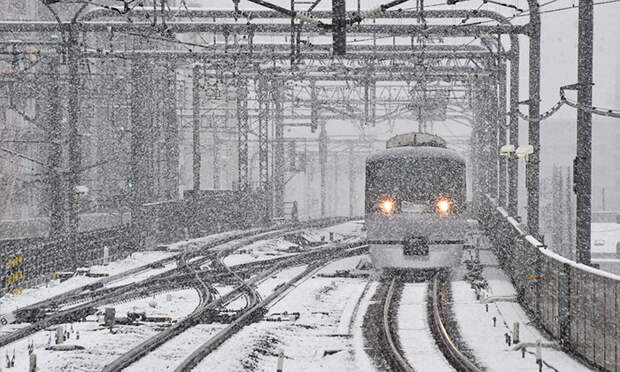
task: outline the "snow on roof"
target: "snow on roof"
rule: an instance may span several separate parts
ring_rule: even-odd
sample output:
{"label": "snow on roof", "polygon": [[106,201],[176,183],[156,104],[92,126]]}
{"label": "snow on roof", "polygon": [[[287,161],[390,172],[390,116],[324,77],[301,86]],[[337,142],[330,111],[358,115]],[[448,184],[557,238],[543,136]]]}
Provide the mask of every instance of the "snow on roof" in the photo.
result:
{"label": "snow on roof", "polygon": [[442,138],[433,134],[417,132],[411,132],[397,135],[388,139],[386,143],[386,148],[391,148],[407,146],[422,146],[439,147],[446,148],[446,141]]}
{"label": "snow on roof", "polygon": [[369,155],[366,162],[371,162],[389,160],[399,158],[407,158],[411,159],[420,158],[431,158],[440,157],[445,158],[465,164],[465,161],[462,156],[458,154],[455,150],[435,147],[399,147],[388,149]]}

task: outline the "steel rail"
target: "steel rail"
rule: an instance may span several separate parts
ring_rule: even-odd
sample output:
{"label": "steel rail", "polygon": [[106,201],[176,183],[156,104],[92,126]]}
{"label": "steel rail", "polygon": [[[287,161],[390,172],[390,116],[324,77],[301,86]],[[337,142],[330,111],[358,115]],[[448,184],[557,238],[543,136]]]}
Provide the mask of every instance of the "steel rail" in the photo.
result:
{"label": "steel rail", "polygon": [[[169,257],[154,261],[96,281],[52,297],[24,307],[16,311],[17,317],[25,312],[38,308],[48,307],[52,305],[60,305],[80,299],[85,295],[84,292],[89,291],[92,286],[100,284],[104,285],[115,281],[124,279],[130,276],[138,274],[151,269],[155,266],[163,265],[179,259],[186,253],[178,252]],[[236,234],[232,234],[229,236],[214,240],[200,247],[196,251],[206,250],[216,246],[222,244],[251,235],[251,234],[270,230],[266,229],[257,229],[253,231],[242,231]],[[151,280],[159,277],[163,277],[173,274],[168,271],[150,278]],[[96,291],[92,291],[87,294],[97,296],[101,291],[105,291],[110,289],[103,288]],[[126,286],[118,286],[117,290]]]}
{"label": "steel rail", "polygon": [[[120,371],[132,364],[168,341],[201,321],[209,310],[215,309],[228,303],[237,298],[239,294],[244,292],[249,295],[249,299],[248,303],[252,304],[258,301],[260,297],[256,291],[251,286],[270,275],[281,266],[285,266],[289,261],[283,261],[253,277],[249,280],[245,281],[239,277],[237,278],[243,283],[224,296],[214,300],[204,306],[199,306],[187,317],[181,320],[169,328],[144,341],[119,357],[111,363],[104,367],[103,372]],[[304,228],[328,225],[331,223],[343,221],[343,219],[328,218],[302,223]],[[231,248],[230,247],[220,252],[218,262],[226,267],[222,260],[223,255],[237,249],[239,244],[248,244],[257,240],[266,238],[263,233],[260,239],[248,238]],[[296,255],[291,257],[291,261],[307,256],[311,257],[312,255],[323,252],[320,250],[313,250],[313,251]],[[300,229],[300,225],[295,225],[295,228],[279,230],[277,234],[282,234]]]}
{"label": "steel rail", "polygon": [[106,372],[111,371],[119,371],[125,368],[174,337],[180,334],[187,329],[194,325],[199,323],[206,311],[217,308],[219,306],[234,298],[243,290],[243,286],[239,286],[232,291],[221,297],[207,304],[207,306],[197,308],[186,318],[176,323],[171,327],[146,340],[122,355],[111,363],[105,366],[102,371]]}
{"label": "steel rail", "polygon": [[[310,264],[304,271],[282,285],[263,300],[247,307],[243,314],[232,323],[200,346],[186,358],[182,362],[173,372],[184,372],[189,371],[196,366],[208,355],[215,350],[224,342],[239,331],[246,325],[251,323],[266,310],[266,307],[299,281],[317,269],[334,260],[341,257],[338,253],[327,258]],[[299,264],[304,262],[303,258],[312,257],[321,251],[315,250],[314,252],[310,252],[293,257],[289,260],[277,265],[278,266],[288,267],[295,264]],[[360,242],[359,243],[345,244],[344,251],[348,248],[358,248],[367,247],[366,243]],[[330,247],[326,250],[330,251],[338,248]]]}
{"label": "steel rail", "polygon": [[[140,282],[117,288],[97,299],[47,316],[43,319],[0,338],[0,346],[4,346],[53,325],[68,322],[79,320],[93,313],[94,309],[106,303],[113,303],[126,300],[132,296],[142,297],[146,293],[151,293],[151,287],[155,287],[157,293],[165,289],[162,284],[158,284],[156,280],[163,280],[165,284],[175,279],[170,271],[179,272],[185,270],[185,267],[179,267],[146,279]],[[266,239],[274,234],[280,234],[305,228],[318,227],[346,221],[351,218],[325,218],[298,223],[288,224],[245,231],[210,242],[195,251],[177,254],[165,260],[181,259],[181,263],[190,256],[202,255],[204,250],[212,249],[236,240],[241,240],[240,244],[248,244],[257,240]],[[44,307],[59,303],[62,305],[76,302],[75,298],[84,295],[75,293],[78,290],[70,291],[69,297],[66,293],[38,303],[40,307]],[[198,289],[201,296],[206,294],[201,284]],[[238,244],[228,248],[226,251],[237,249]],[[34,309],[36,304],[29,306],[30,310]],[[201,297],[201,302],[207,299]],[[53,299],[59,302],[54,304]],[[193,262],[188,265],[197,264]]]}
{"label": "steel rail", "polygon": [[147,297],[157,293],[189,287],[196,287],[203,302],[205,296],[209,296],[211,291],[205,290],[198,284],[192,286],[192,282],[198,282],[194,279],[181,283],[172,281],[174,285],[170,285],[173,278],[165,278],[158,280],[154,280],[150,278],[138,284],[133,284],[122,287],[120,291],[113,291],[104,295],[100,298],[62,310],[46,316],[45,318],[28,325],[0,338],[0,346],[5,346],[9,344],[50,326],[62,323],[74,322],[94,313],[98,307],[103,305],[128,301],[138,298]]}
{"label": "steel rail", "polygon": [[[241,280],[241,284],[237,286],[234,290],[219,298],[213,301],[204,307],[198,308],[191,314],[171,327],[159,333],[136,346],[109,364],[104,367],[103,372],[120,371],[132,364],[168,341],[201,321],[203,317],[209,310],[216,309],[236,299],[239,295],[244,293],[248,294],[249,299],[248,304],[254,308],[259,300],[258,294],[251,286],[269,276],[281,267],[285,267],[288,262],[282,262],[260,273],[248,281]],[[291,257],[289,261],[298,260],[301,255]],[[304,255],[311,253],[315,254],[318,252],[309,252]]]}
{"label": "steel rail", "polygon": [[440,309],[439,288],[440,290],[440,285],[439,273],[434,276],[432,283],[432,306],[433,312],[432,317],[433,321],[431,325],[438,336],[445,356],[458,371],[477,372],[481,372],[481,370],[466,357],[461,352],[451,339],[443,322]]}
{"label": "steel rail", "polygon": [[[191,252],[179,252],[169,257],[154,261],[123,272],[93,282],[52,297],[21,308],[15,312],[17,318],[29,311],[39,308],[44,308],[56,305],[63,305],[67,303],[73,303],[77,301],[82,301],[85,295],[91,295],[96,296],[102,291],[109,291],[109,288],[104,288],[94,291],[89,290],[94,285],[103,284],[103,285],[132,276],[151,269],[155,266],[164,265],[176,260],[185,260],[203,254],[203,250],[208,250],[217,246],[254,235],[258,235],[265,233],[273,232],[279,229],[292,229],[307,227],[315,227],[333,223],[344,222],[351,219],[343,218],[325,218],[316,220],[302,222],[297,224],[287,224],[254,229],[246,231],[240,231],[204,244]],[[149,278],[151,280],[177,274],[178,269],[172,269],[165,272]],[[192,265],[202,264],[205,259],[209,259],[209,256],[189,264]],[[127,286],[120,286],[114,289],[118,290]],[[0,346],[2,343],[3,338],[0,338]],[[83,292],[89,291],[87,294]]]}
{"label": "steel rail", "polygon": [[382,322],[385,341],[389,347],[388,354],[386,356],[392,367],[400,371],[415,372],[415,370],[407,360],[405,359],[396,345],[392,333],[390,319],[390,310],[395,289],[397,282],[397,278],[395,275],[392,280],[388,289],[383,307]]}

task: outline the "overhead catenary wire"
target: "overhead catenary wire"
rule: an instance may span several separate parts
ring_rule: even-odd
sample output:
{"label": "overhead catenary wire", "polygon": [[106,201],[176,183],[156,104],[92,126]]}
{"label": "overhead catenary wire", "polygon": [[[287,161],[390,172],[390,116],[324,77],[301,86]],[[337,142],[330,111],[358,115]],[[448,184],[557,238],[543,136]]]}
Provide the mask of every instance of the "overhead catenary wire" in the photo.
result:
{"label": "overhead catenary wire", "polygon": [[[547,111],[543,113],[537,118],[531,118],[517,109],[516,112],[519,116],[522,119],[529,122],[539,122],[549,118],[557,112],[564,104],[576,109],[597,115],[615,118],[620,118],[620,109],[615,109],[603,108],[592,106],[586,106],[578,103],[567,98],[564,91],[564,88],[560,88],[560,100]],[[509,111],[504,115],[510,115],[513,113]]]}
{"label": "overhead catenary wire", "polygon": [[[559,8],[544,10],[538,12],[540,15],[544,14],[551,13],[568,10],[577,9],[579,8],[579,5],[572,5],[568,6]],[[496,22],[496,20],[483,20],[470,23],[462,24],[453,26],[458,27],[465,27],[469,26],[480,25],[489,23]],[[514,19],[529,16],[531,12],[531,9],[528,9],[520,13],[506,18],[506,21],[510,21]],[[593,4],[594,6],[599,5],[604,5],[612,3],[620,2],[620,0],[603,0],[605,1],[600,1]],[[538,6],[539,11],[542,7],[559,1],[560,0],[551,0]]]}

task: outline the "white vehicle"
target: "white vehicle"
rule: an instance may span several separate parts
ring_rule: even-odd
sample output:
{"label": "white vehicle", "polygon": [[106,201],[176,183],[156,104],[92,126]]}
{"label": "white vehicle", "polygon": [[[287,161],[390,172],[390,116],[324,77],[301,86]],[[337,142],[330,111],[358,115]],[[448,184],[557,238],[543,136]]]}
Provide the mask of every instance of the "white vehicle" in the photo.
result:
{"label": "white vehicle", "polygon": [[369,156],[366,162],[366,203],[365,201],[367,235],[371,258],[376,269],[383,273],[414,269],[421,271],[428,269],[432,270],[449,267],[459,262],[465,236],[466,218],[464,214],[466,202],[466,189],[465,160],[453,150],[447,149],[444,140],[434,135],[415,133],[411,133],[390,139],[386,150]]}

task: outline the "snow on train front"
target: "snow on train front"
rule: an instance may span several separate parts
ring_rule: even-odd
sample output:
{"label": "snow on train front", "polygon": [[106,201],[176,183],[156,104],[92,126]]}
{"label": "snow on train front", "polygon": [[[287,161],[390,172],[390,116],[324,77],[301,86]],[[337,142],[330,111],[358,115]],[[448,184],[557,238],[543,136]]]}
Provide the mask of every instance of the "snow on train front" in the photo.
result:
{"label": "snow on train front", "polygon": [[373,154],[367,158],[366,167],[365,206],[367,235],[371,258],[376,269],[381,273],[392,271],[421,271],[447,268],[459,262],[465,236],[466,176],[465,161],[456,151],[446,148],[446,142],[441,137],[424,133],[408,133],[391,138],[387,142],[386,150]]}

